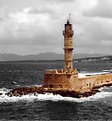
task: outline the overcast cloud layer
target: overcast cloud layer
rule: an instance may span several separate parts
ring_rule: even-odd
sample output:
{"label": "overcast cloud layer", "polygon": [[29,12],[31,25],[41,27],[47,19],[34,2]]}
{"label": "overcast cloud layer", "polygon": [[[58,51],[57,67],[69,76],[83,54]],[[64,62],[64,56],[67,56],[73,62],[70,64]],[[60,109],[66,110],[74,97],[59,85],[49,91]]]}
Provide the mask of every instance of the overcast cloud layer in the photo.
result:
{"label": "overcast cloud layer", "polygon": [[25,55],[26,54],[36,54],[44,52],[50,52],[63,53],[63,34],[62,36],[63,26],[68,18],[68,14],[71,13],[71,22],[72,22],[75,34],[74,38],[74,42],[75,52],[78,53],[95,53],[108,54],[112,54],[112,0],[0,0],[0,53],[12,53]]}

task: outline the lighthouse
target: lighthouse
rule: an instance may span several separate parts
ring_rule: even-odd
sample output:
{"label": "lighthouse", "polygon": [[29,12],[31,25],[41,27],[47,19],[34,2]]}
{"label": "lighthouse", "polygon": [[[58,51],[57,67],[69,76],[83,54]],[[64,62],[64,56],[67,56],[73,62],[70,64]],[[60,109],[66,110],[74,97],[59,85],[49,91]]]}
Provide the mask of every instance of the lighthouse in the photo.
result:
{"label": "lighthouse", "polygon": [[69,69],[70,70],[71,69],[72,71],[73,67],[72,57],[73,49],[73,41],[72,40],[73,36],[72,23],[71,25],[70,20],[67,20],[67,24],[66,22],[63,33],[64,37],[64,70],[68,70]]}
{"label": "lighthouse", "polygon": [[[111,72],[104,74],[96,74],[85,75],[84,77],[80,77],[79,78],[77,69],[74,69],[73,66],[72,58],[73,48],[73,44],[72,39],[73,41],[73,36],[72,23],[71,25],[70,20],[69,18],[64,26],[64,32],[63,30],[64,39],[64,68],[60,69],[46,69],[45,71],[44,80],[42,86],[38,86],[24,87],[17,88],[12,90],[8,93],[6,93],[7,95],[12,96],[19,96],[23,95],[36,93],[37,94],[44,94],[46,93],[59,94],[63,96],[71,97],[75,97],[77,98],[82,97],[86,97],[91,96],[97,92],[99,92],[98,88],[105,86],[112,86],[112,74]],[[70,14],[69,17],[70,18]]]}
{"label": "lighthouse", "polygon": [[[73,36],[72,23],[71,25],[70,20],[69,18],[66,23],[64,25],[64,29],[63,33],[64,37],[64,68],[62,69],[49,69],[45,71],[44,82],[44,87],[48,88],[63,89],[71,90],[72,89],[75,87],[76,87],[77,83],[76,82],[78,81],[76,81],[78,78],[78,73],[77,69],[74,69],[73,66],[73,57],[72,59],[73,51]],[[70,16],[68,17],[70,18]],[[75,86],[74,84],[75,82]]]}

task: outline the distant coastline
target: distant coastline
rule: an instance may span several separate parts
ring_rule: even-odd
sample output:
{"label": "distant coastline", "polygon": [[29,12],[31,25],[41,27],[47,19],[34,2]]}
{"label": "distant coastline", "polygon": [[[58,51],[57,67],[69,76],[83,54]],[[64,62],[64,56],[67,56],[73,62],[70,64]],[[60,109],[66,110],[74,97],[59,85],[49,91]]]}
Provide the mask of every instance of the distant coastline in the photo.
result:
{"label": "distant coastline", "polygon": [[[63,54],[52,53],[50,52],[45,52],[47,53],[42,53],[34,55],[25,55],[23,56],[24,55],[9,54],[4,53],[6,54],[0,54],[0,61],[32,61],[47,60],[63,60],[64,59],[63,56],[64,58]],[[87,60],[92,59],[95,60],[93,59],[98,59],[102,58],[103,59],[107,59],[112,58],[112,55],[97,54],[86,54],[80,53],[82,54],[75,54],[73,55],[73,59],[77,60],[78,59],[87,59]]]}

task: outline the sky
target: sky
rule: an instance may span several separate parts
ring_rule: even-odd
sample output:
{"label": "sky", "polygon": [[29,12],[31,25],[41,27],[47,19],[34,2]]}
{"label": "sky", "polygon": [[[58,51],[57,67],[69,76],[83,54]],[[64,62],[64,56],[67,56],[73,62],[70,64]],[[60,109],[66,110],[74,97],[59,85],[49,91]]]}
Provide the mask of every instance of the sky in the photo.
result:
{"label": "sky", "polygon": [[112,55],[112,0],[0,0],[0,53],[12,53],[22,55],[37,54],[46,52],[50,52],[63,53],[63,36],[62,32],[64,28],[64,24],[65,24],[68,18],[69,12],[71,15],[70,20],[73,25],[74,34],[73,41],[74,53],[87,53],[92,54],[97,53],[104,54],[108,54]]}

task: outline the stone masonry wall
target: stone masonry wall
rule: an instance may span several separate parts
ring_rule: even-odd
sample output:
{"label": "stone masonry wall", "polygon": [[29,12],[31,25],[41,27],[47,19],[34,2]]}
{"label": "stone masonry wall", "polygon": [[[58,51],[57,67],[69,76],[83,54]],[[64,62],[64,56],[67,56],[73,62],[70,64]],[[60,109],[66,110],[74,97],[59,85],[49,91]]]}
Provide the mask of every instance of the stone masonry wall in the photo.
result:
{"label": "stone masonry wall", "polygon": [[[70,85],[69,81],[67,81],[67,77],[66,74],[45,74],[44,81],[44,85],[45,87],[58,88],[71,88]],[[68,80],[70,80],[69,78]]]}
{"label": "stone masonry wall", "polygon": [[[101,74],[103,75],[98,75],[92,76],[85,78],[79,78],[77,83],[79,83],[80,87],[80,89],[86,89],[87,88],[92,89],[90,88],[102,86],[108,84],[112,84],[112,73],[110,74],[103,74],[105,75]],[[77,85],[75,82],[76,86],[77,88]]]}
{"label": "stone masonry wall", "polygon": [[78,91],[90,89],[94,87],[101,86],[108,84],[112,84],[112,74],[108,74],[100,75],[90,76],[86,78],[75,78],[75,75],[59,74],[45,74],[44,83],[44,87],[54,88],[58,89],[56,88],[61,88],[65,89]]}

